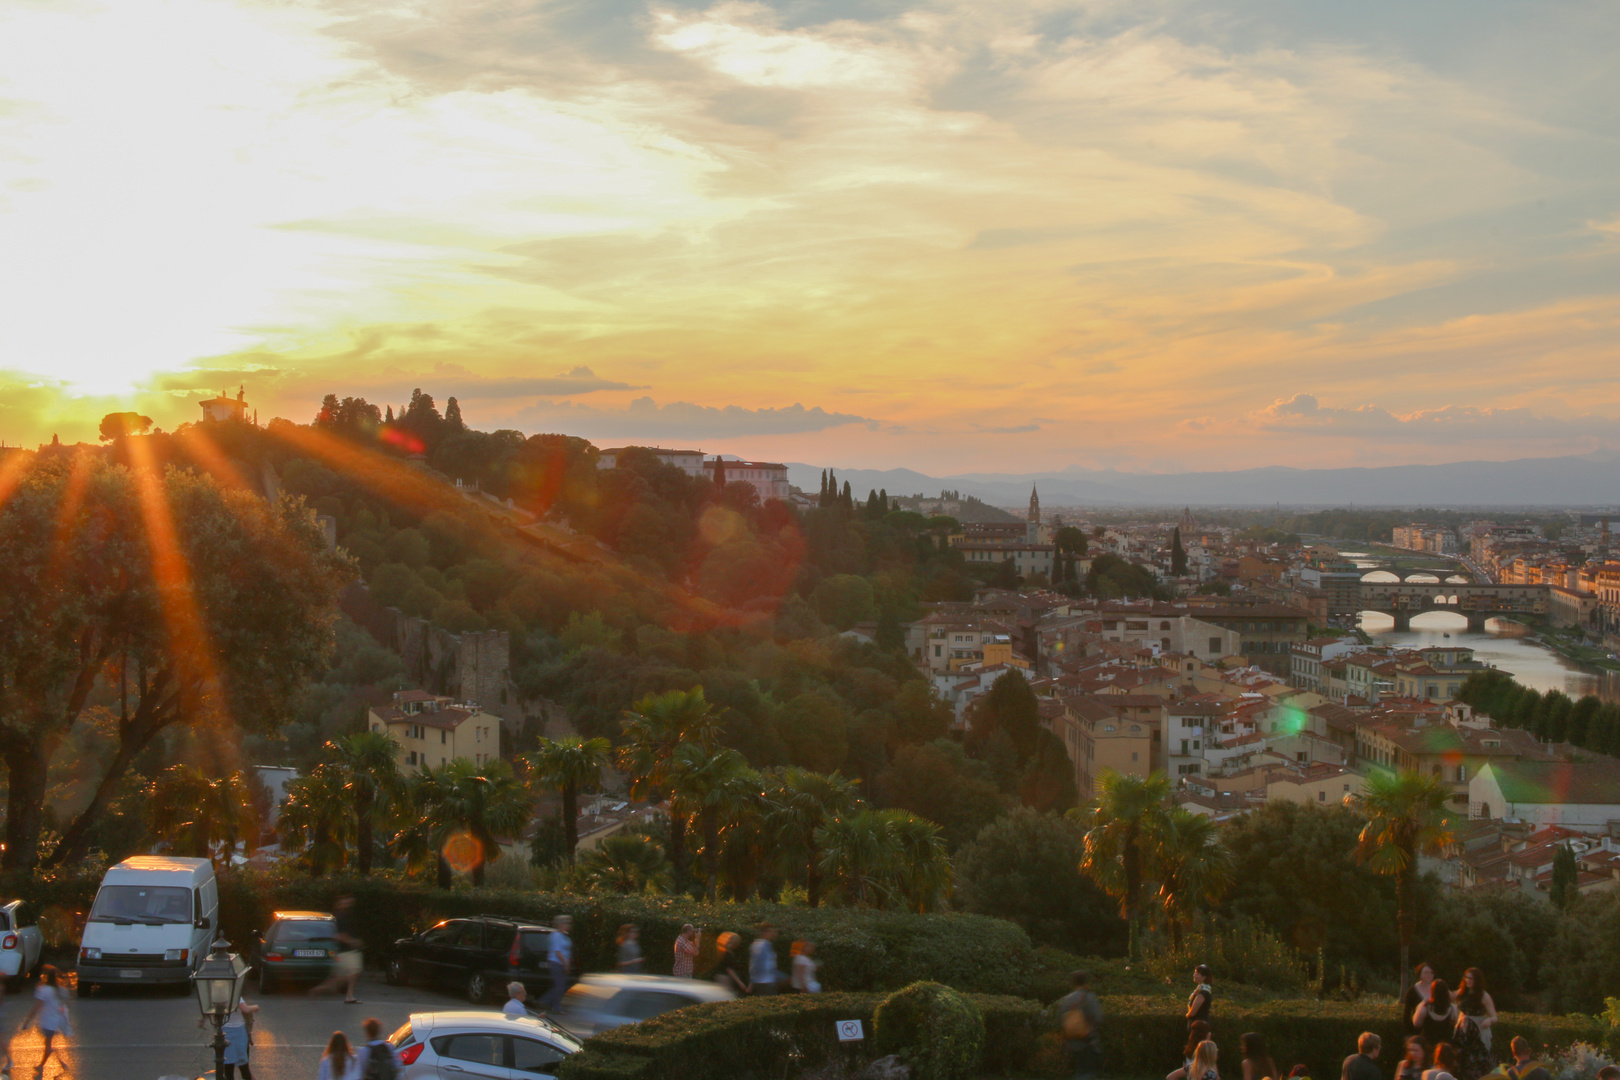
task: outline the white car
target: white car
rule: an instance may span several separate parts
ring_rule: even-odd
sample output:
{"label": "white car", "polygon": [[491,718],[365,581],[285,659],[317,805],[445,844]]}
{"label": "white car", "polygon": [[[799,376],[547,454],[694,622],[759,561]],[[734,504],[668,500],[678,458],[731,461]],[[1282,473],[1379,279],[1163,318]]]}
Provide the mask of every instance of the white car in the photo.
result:
{"label": "white car", "polygon": [[715,982],[673,977],[642,975],[588,974],[581,977],[568,991],[551,1015],[558,1025],[584,1039],[605,1030],[646,1019],[690,1005],[732,999],[736,994]]}
{"label": "white car", "polygon": [[389,1037],[402,1065],[402,1080],[532,1080],[553,1077],[560,1061],[581,1049],[578,1039],[545,1020],[532,1017],[511,1019],[498,1012],[483,1009],[411,1014],[406,1024]]}
{"label": "white car", "polygon": [[15,900],[0,908],[0,978],[17,979],[32,973],[39,964],[42,948],[42,933],[25,909],[23,900]]}

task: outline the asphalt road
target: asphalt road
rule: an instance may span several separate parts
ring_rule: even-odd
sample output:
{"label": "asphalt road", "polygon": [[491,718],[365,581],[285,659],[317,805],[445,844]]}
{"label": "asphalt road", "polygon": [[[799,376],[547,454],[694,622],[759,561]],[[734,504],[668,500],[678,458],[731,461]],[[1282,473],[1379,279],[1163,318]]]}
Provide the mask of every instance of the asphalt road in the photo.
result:
{"label": "asphalt road", "polygon": [[[82,1080],[158,1080],[169,1076],[193,1080],[213,1069],[212,1028],[201,1029],[195,997],[153,988],[113,987],[73,999],[69,1008],[74,1035],[66,1041],[66,1053],[48,1064],[45,1077],[67,1076]],[[256,1018],[251,1064],[255,1080],[314,1080],[326,1042],[334,1030],[343,1030],[353,1043],[362,1039],[361,1021],[368,1016],[381,1020],[386,1038],[413,1013],[470,1007],[464,998],[417,986],[391,987],[368,973],[357,990],[363,1004],[346,1006],[339,996],[315,998],[296,988],[261,997],[251,984],[246,999],[262,1007]],[[38,1030],[31,1029],[12,1038],[13,1076],[18,1080],[31,1077],[44,1049]],[[32,1000],[28,991],[7,996],[0,1010],[0,1031],[15,1033]]]}

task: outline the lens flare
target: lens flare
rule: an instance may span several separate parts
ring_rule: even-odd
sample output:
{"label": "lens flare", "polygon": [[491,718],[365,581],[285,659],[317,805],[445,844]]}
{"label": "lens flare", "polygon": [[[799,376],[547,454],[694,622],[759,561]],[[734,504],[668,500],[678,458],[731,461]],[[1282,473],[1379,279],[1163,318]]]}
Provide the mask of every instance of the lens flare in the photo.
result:
{"label": "lens flare", "polygon": [[441,854],[447,864],[455,871],[462,874],[469,874],[484,862],[482,843],[468,831],[458,830],[447,838],[441,850]]}

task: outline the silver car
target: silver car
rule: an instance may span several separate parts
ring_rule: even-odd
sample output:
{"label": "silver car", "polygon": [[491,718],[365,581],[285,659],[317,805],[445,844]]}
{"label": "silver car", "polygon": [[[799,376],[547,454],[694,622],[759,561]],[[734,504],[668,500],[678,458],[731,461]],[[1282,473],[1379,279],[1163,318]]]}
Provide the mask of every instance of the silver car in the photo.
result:
{"label": "silver car", "polygon": [[584,976],[568,990],[557,1009],[550,1014],[557,1024],[581,1038],[585,1038],[607,1029],[642,1020],[694,1004],[732,999],[735,995],[731,990],[713,982],[673,977],[637,975],[593,974]]}
{"label": "silver car", "polygon": [[389,1038],[401,1062],[403,1080],[527,1080],[554,1077],[560,1061],[581,1049],[576,1037],[541,1018],[506,1018],[502,1013],[483,1009],[411,1014],[407,1022]]}

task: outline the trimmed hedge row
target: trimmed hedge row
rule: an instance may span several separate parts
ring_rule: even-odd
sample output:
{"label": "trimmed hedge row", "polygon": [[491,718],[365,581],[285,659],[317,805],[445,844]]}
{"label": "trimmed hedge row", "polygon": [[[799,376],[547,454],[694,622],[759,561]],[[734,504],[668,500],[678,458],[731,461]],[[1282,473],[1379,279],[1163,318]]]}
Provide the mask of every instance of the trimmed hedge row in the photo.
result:
{"label": "trimmed hedge row", "polygon": [[[874,1014],[886,995],[872,993],[826,993],[814,995],[784,995],[694,1006],[587,1039],[584,1051],[567,1059],[560,1067],[558,1080],[741,1080],[777,1078],[820,1065],[839,1056],[870,1057],[869,1042],[839,1044],[835,1028],[837,1021],[861,1019],[871,1040]],[[985,1070],[1002,1075],[1029,1071],[1035,1064],[1046,1013],[1038,1003],[1021,998],[970,993],[967,997],[982,1013],[985,1023]]]}
{"label": "trimmed hedge row", "polygon": [[[986,916],[955,913],[922,915],[841,908],[807,908],[762,903],[708,906],[684,897],[585,896],[487,889],[441,890],[390,877],[312,878],[232,871],[220,874],[222,930],[238,949],[246,948],[278,909],[329,910],[337,895],[352,894],[370,959],[376,962],[393,942],[445,918],[482,914],[499,915],[541,922],[565,912],[574,915],[576,952],[585,970],[612,970],[616,959],[615,936],[622,923],[639,924],[649,973],[669,974],[675,938],[684,922],[708,928],[698,964],[700,972],[714,966],[713,940],[720,930],[732,930],[749,939],[757,922],[778,924],[784,944],[800,937],[815,942],[823,985],[843,990],[894,990],[919,980],[934,980],[967,992],[1026,993],[1038,964],[1027,936],[1015,924]],[[46,909],[82,915],[92,902],[100,877],[58,875],[10,882],[14,892]]]}
{"label": "trimmed hedge row", "polygon": [[[870,1024],[882,995],[842,993],[751,999],[697,1006],[595,1036],[561,1067],[560,1080],[778,1080],[845,1054],[866,1059],[876,1056],[870,1043],[838,1044],[834,1022],[854,1018]],[[1237,1073],[1239,1034],[1261,1032],[1281,1070],[1303,1062],[1314,1077],[1336,1077],[1363,1030],[1382,1035],[1386,1061],[1398,1054],[1403,1031],[1396,1005],[1293,1000],[1215,1007],[1215,1039],[1222,1048],[1223,1071]],[[1176,999],[1103,996],[1104,1019],[1101,1030],[1105,1075],[1159,1076],[1179,1066],[1185,1035],[1184,1010]],[[1055,1010],[1025,998],[968,994],[986,1018],[983,1072],[997,1075],[1061,1075],[1063,1064]],[[1495,1028],[1496,1056],[1505,1062],[1510,1038],[1522,1034],[1538,1047],[1562,1048],[1579,1039],[1601,1045],[1609,1033],[1597,1017],[1502,1013]]]}

